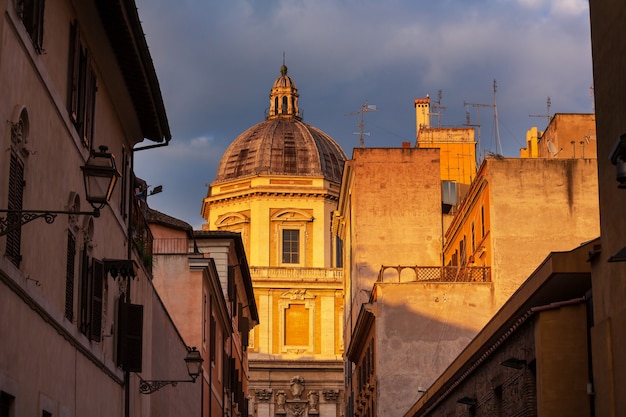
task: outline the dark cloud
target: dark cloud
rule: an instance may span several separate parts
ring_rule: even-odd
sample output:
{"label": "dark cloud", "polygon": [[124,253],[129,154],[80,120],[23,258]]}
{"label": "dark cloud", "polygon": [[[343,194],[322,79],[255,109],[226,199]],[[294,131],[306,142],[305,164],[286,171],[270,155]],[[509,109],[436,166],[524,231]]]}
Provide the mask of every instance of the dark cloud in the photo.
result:
{"label": "dark cloud", "polygon": [[[325,131],[339,142],[349,156],[358,142],[356,117],[345,115],[359,110],[364,101],[378,105],[378,112],[365,114],[366,146],[399,146],[403,141],[415,142],[414,98],[429,94],[434,100],[442,90],[442,125],[458,125],[466,122],[466,110],[470,111],[471,124],[479,120],[476,108],[464,106],[464,102],[493,104],[493,82],[496,78],[501,147],[504,154],[517,157],[527,129],[536,124],[542,130],[548,120],[528,116],[546,113],[546,97],[552,98],[551,112],[590,112],[593,104],[588,90],[592,83],[588,9],[586,0],[483,0],[479,1],[447,0],[432,2],[410,0],[376,1],[372,0],[266,1],[136,0],[161,86],[173,136],[170,147],[137,153],[136,172],[151,184],[164,184],[164,193],[152,197],[151,205],[200,228],[200,204],[207,190],[205,185],[213,180],[219,159],[230,142],[248,127],[263,120],[269,104],[269,93],[285,54],[289,72],[298,87],[305,121]],[[496,150],[492,109],[480,109],[482,149]]]}

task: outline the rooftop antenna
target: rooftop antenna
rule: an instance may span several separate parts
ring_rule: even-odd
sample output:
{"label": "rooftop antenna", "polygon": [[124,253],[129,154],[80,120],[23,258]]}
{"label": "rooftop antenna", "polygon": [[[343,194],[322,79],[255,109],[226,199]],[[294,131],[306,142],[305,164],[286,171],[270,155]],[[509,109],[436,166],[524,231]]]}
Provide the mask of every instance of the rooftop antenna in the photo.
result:
{"label": "rooftop antenna", "polygon": [[[502,156],[503,152],[502,147],[500,139],[499,129],[498,116],[496,99],[497,85],[496,79],[494,79],[493,84],[493,98],[494,120],[494,128],[496,144],[496,153]],[[498,151],[498,147],[501,149]]]}
{"label": "rooftop antenna", "polygon": [[437,116],[437,127],[440,128],[441,126],[440,122],[441,116],[441,112],[442,110],[446,110],[446,107],[441,105],[442,97],[442,89],[438,90],[438,98],[437,102],[434,102],[431,107],[435,112],[429,114],[429,116]]}
{"label": "rooftop antenna", "polygon": [[357,115],[358,125],[358,132],[352,132],[359,135],[359,145],[362,149],[364,146],[364,135],[370,136],[370,132],[364,132],[364,123],[363,114],[369,112],[377,112],[377,106],[370,103],[369,105],[367,101],[362,104],[360,111],[348,113],[346,116],[353,115]]}
{"label": "rooftop antenna", "polygon": [[589,87],[590,99],[591,97],[592,113],[596,114],[595,113],[595,105],[594,92],[594,88],[593,84]]}
{"label": "rooftop antenna", "polygon": [[548,96],[546,101],[547,113],[543,115],[529,115],[529,117],[536,117],[543,118],[547,118],[549,124],[551,116],[550,110],[551,108],[551,98]]}
{"label": "rooftop antenna", "polygon": [[469,111],[466,111],[466,125],[469,126],[477,127],[478,133],[477,143],[478,145],[478,152],[479,158],[482,154],[481,143],[481,130],[480,113],[480,109],[484,107],[489,108],[493,108],[494,110],[495,138],[496,136],[496,154],[501,154],[501,149],[499,153],[498,150],[498,145],[501,148],[498,125],[498,121],[496,100],[496,96],[497,86],[495,78],[494,81],[493,87],[494,95],[494,100],[492,104],[475,103],[465,102],[464,100],[464,107],[471,106],[476,109],[477,113],[477,124],[471,124],[470,122]]}

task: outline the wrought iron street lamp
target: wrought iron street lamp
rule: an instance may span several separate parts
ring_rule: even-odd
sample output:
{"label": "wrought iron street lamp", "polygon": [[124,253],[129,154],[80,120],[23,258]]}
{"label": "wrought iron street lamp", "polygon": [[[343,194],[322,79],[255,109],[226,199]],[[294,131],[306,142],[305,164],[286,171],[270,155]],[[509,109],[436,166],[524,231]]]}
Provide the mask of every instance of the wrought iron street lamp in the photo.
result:
{"label": "wrought iron street lamp", "polygon": [[86,200],[90,203],[94,210],[90,212],[47,210],[22,210],[0,209],[0,213],[6,213],[6,217],[0,217],[0,236],[3,236],[25,224],[38,218],[43,218],[49,224],[53,223],[58,214],[79,215],[91,215],[95,217],[99,217],[101,209],[107,204],[109,200],[118,178],[121,176],[116,167],[114,156],[106,151],[109,149],[105,146],[100,146],[99,151],[92,151],[90,156],[85,165],[81,167],[83,173],[86,196]]}
{"label": "wrought iron street lamp", "polygon": [[175,386],[179,383],[194,383],[201,372],[201,368],[203,360],[199,351],[194,347],[190,347],[184,360],[186,364],[188,373],[191,379],[187,380],[141,380],[139,389],[142,394],[150,394],[162,388],[167,385]]}

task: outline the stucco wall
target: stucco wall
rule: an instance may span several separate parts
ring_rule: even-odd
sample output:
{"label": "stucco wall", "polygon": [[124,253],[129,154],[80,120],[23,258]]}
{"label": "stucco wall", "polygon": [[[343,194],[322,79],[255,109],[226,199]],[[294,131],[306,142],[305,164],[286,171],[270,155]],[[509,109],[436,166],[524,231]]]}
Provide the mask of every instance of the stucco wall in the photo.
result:
{"label": "stucco wall", "polygon": [[352,187],[349,191],[351,200],[350,224],[351,256],[351,320],[355,324],[360,304],[366,302],[382,265],[420,265],[435,266],[440,265],[441,241],[441,188],[439,174],[439,149],[393,148],[356,148],[350,163],[353,171]]}
{"label": "stucco wall", "polygon": [[596,160],[590,159],[489,159],[487,172],[490,196],[490,242],[493,250],[491,265],[497,305],[502,305],[551,252],[570,250],[589,240],[596,238],[599,234]]}
{"label": "stucco wall", "polygon": [[377,284],[375,289],[376,339],[376,362],[378,391],[377,416],[402,416],[421,395],[420,391],[426,390],[467,345],[495,312],[492,292],[490,283],[403,283],[399,284]]}
{"label": "stucco wall", "polygon": [[601,223],[601,252],[594,261],[592,274],[594,302],[593,358],[596,399],[596,416],[626,415],[626,302],[626,273],[623,263],[608,263],[607,259],[626,245],[626,218],[623,213],[626,202],[626,191],[617,187],[615,166],[608,159],[611,151],[619,136],[626,133],[626,123],[623,116],[626,110],[626,79],[623,75],[626,71],[626,38],[618,25],[626,19],[626,10],[620,0],[589,1],[591,21],[591,28],[598,155],[598,173]]}

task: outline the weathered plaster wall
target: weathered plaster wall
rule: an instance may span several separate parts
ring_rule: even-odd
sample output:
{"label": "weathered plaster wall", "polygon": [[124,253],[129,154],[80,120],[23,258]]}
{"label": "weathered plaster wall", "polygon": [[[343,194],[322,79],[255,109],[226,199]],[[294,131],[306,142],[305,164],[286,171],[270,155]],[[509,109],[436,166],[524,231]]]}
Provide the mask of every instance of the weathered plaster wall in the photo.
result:
{"label": "weathered plaster wall", "polygon": [[427,389],[458,355],[496,312],[490,283],[402,283],[398,284],[377,284],[375,291],[375,307],[377,335],[376,361],[378,392],[378,416],[402,416],[421,395],[419,391]]}

